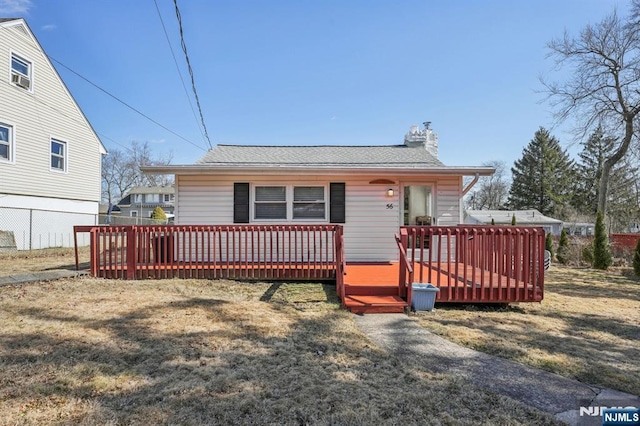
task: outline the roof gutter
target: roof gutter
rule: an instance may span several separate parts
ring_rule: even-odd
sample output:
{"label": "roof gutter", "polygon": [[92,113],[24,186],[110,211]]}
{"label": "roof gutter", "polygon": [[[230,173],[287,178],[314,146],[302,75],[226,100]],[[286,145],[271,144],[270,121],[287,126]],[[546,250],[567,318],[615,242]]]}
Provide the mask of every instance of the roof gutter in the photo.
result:
{"label": "roof gutter", "polygon": [[364,167],[360,165],[346,165],[338,167],[334,165],[329,166],[307,165],[249,165],[243,164],[218,166],[220,165],[210,165],[196,164],[194,165],[167,165],[145,166],[141,168],[144,173],[155,174],[198,175],[229,175],[248,174],[273,175],[303,173],[307,174],[312,173],[320,175],[334,175],[338,173],[346,175],[352,175],[365,173],[369,174],[398,175],[441,175],[474,176],[473,185],[482,176],[491,176],[496,170],[492,167],[478,167],[462,166],[458,167],[436,166],[413,167],[391,166],[383,167],[379,166],[369,167]]}

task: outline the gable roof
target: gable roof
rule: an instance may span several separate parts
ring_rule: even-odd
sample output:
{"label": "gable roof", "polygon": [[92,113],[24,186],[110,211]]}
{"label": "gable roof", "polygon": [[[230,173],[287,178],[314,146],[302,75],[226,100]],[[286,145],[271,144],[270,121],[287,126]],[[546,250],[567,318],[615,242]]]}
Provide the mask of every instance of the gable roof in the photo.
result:
{"label": "gable roof", "polygon": [[481,223],[491,224],[492,218],[496,224],[511,224],[512,218],[515,214],[517,225],[547,225],[560,224],[564,223],[560,220],[545,216],[536,209],[530,209],[528,210],[467,210],[466,215]]}
{"label": "gable roof", "polygon": [[337,166],[353,165],[363,167],[395,167],[399,166],[403,168],[437,166],[444,166],[441,162],[424,148],[410,148],[404,145],[376,146],[254,146],[228,145],[218,145],[203,156],[196,164],[223,165],[263,165],[267,166],[280,165]]}
{"label": "gable roof", "polygon": [[51,61],[50,57],[47,54],[33,32],[31,30],[26,21],[22,18],[0,18],[0,27],[16,27],[18,28],[34,41],[38,49],[39,49],[50,68],[53,72],[82,117],[83,117],[88,127],[95,137],[99,145],[100,154],[107,154],[107,150],[97,133],[84,113],[70,91]]}

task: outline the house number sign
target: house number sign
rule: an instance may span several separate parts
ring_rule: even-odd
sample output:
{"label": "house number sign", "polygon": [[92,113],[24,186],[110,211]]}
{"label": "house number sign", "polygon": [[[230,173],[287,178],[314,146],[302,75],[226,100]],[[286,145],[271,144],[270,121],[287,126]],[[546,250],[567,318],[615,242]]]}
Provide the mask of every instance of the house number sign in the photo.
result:
{"label": "house number sign", "polygon": [[392,203],[388,203],[387,205],[386,203],[386,209],[394,209],[394,205]]}

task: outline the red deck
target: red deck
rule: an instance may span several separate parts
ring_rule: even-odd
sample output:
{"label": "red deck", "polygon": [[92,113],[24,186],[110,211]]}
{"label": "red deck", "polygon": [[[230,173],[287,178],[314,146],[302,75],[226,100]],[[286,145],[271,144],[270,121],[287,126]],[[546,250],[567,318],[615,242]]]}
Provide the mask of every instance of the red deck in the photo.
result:
{"label": "red deck", "polygon": [[438,287],[437,302],[487,303],[540,302],[543,296],[544,231],[540,228],[463,226],[441,227],[432,226],[402,227],[396,238],[399,254],[399,263],[346,263],[343,230],[340,225],[267,225],[177,226],[77,226],[75,232],[89,232],[91,236],[91,274],[102,277],[128,279],[165,278],[205,278],[335,280],[337,292],[345,308],[357,313],[402,312],[412,301],[412,283],[430,283]]}
{"label": "red deck", "polygon": [[[467,265],[453,264],[451,268],[452,272],[447,274],[447,265],[431,266],[425,263],[414,262],[413,267],[415,274],[414,281],[421,283],[431,283],[440,289],[436,298],[436,302],[461,303],[506,303],[519,301],[541,301],[542,292],[538,293],[537,300],[534,294],[534,287],[521,281],[496,273]],[[347,263],[346,272],[344,279],[347,294],[353,293],[373,295],[401,296],[399,287],[397,283],[400,269],[400,263]],[[372,299],[367,302],[373,303]]]}

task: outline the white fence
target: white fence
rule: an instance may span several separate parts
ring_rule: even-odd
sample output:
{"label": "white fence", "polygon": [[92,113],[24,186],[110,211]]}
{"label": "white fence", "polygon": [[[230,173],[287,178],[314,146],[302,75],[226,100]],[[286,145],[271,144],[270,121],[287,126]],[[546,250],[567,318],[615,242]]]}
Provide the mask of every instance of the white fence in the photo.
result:
{"label": "white fence", "polygon": [[[15,239],[17,250],[31,250],[55,247],[74,247],[73,225],[97,225],[97,215],[72,213],[67,212],[0,207],[0,230],[12,232]],[[89,235],[81,232],[78,236],[78,244],[82,246],[89,245]]]}

